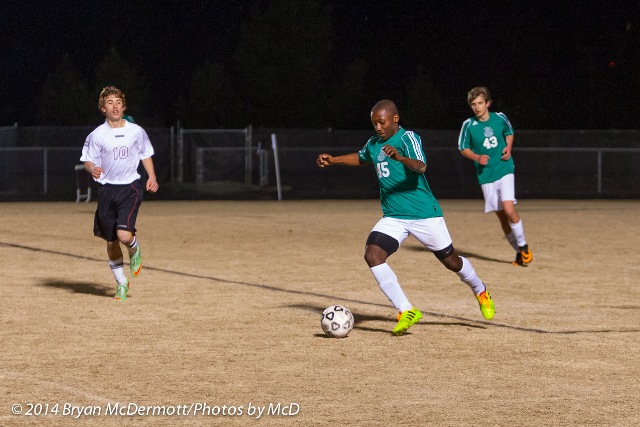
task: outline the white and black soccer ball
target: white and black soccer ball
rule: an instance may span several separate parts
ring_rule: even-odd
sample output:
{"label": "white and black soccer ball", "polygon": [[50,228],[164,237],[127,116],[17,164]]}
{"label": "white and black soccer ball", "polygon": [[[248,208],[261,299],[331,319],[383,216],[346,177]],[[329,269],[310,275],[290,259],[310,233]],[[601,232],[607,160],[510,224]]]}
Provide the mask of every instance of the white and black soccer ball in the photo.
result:
{"label": "white and black soccer ball", "polygon": [[339,338],[343,338],[347,336],[353,328],[354,324],[354,317],[349,309],[340,305],[334,305],[325,309],[322,314],[321,321],[321,327],[326,334],[332,337]]}

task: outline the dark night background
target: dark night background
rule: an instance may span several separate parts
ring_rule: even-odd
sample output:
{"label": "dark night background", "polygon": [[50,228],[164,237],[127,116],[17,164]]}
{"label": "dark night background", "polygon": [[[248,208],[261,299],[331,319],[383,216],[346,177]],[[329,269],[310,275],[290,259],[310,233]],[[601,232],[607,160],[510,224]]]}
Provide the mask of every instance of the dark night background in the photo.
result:
{"label": "dark night background", "polygon": [[403,125],[419,128],[456,129],[471,113],[466,103],[466,92],[475,85],[487,85],[493,93],[495,111],[505,111],[517,129],[637,129],[640,110],[640,1],[574,2],[565,1],[455,2],[361,0],[175,1],[6,1],[0,4],[2,28],[0,35],[1,81],[0,125],[93,125],[103,120],[96,106],[100,88],[113,83],[126,91],[130,114],[143,126],[171,126],[179,120],[185,127],[234,128],[251,124],[257,127],[368,129],[368,110],[380,98],[392,98],[399,104]]}

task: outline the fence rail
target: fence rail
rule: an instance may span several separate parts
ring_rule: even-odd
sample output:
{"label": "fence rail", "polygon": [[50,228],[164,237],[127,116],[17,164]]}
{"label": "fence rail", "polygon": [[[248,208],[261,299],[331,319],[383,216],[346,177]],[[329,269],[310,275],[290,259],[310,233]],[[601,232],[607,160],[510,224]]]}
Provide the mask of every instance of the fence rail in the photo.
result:
{"label": "fence rail", "polygon": [[[19,188],[18,184],[25,174],[32,178],[37,177],[41,177],[42,181],[42,189],[41,194],[45,195],[49,195],[49,181],[51,177],[50,166],[50,153],[80,153],[79,149],[75,147],[0,147],[0,152],[2,155],[0,162],[2,182],[0,182],[0,189],[9,188]],[[6,153],[14,153],[18,155],[15,160],[8,159]],[[69,169],[69,178],[75,182],[75,176],[70,172],[74,169]],[[74,165],[78,163],[79,155],[70,162]],[[36,172],[37,166],[41,159],[40,173]],[[19,155],[24,153],[25,157]],[[24,159],[18,161],[16,159]]]}
{"label": "fence rail", "polygon": [[[358,151],[369,132],[363,131],[294,130],[246,129],[183,129],[178,124],[177,129],[152,129],[157,177],[164,188],[156,197],[171,197],[180,193],[180,198],[206,197],[218,185],[233,183],[227,187],[238,192],[233,198],[249,197],[243,187],[259,188],[267,191],[276,184],[275,160],[269,144],[269,136],[277,134],[281,182],[285,198],[377,197],[379,191],[375,177],[369,167],[355,168],[339,167],[320,169],[315,164],[315,157],[322,152],[339,155]],[[513,153],[516,166],[516,191],[519,197],[622,197],[640,198],[640,143],[637,132],[574,131],[566,132],[527,131],[521,133]],[[70,200],[76,196],[76,179],[73,168],[79,163],[82,143],[77,141],[87,130],[79,128],[71,140],[61,140],[65,129],[31,129],[14,127],[1,129],[0,160],[0,200],[19,199],[41,199]],[[457,132],[426,132],[424,151],[427,157],[427,177],[436,197],[455,198],[481,197],[472,162],[462,157],[451,141]],[[560,139],[564,146],[549,147],[551,137]],[[617,146],[596,146],[599,141]],[[276,197],[274,192],[259,197]],[[28,146],[35,141],[41,141],[41,145]],[[586,146],[577,146],[582,140],[582,135]]]}

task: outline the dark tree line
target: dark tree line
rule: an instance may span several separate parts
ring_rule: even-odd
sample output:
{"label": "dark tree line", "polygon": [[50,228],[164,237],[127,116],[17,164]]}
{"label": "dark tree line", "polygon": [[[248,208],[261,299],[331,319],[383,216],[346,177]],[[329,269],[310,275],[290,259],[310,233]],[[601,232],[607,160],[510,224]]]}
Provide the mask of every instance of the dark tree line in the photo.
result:
{"label": "dark tree line", "polygon": [[[635,98],[640,88],[640,67],[636,57],[640,47],[640,23],[637,4],[620,2],[617,7],[591,4],[581,6],[552,2],[547,9],[532,8],[526,1],[491,6],[471,2],[463,8],[444,7],[420,1],[353,0],[349,2],[326,0],[285,0],[225,1],[187,0],[170,4],[149,0],[104,2],[100,0],[69,2],[62,0],[41,4],[7,2],[0,6],[5,30],[0,36],[3,52],[1,89],[7,98],[0,108],[0,126],[18,122],[27,125],[94,125],[102,119],[96,107],[99,89],[110,84],[122,87],[127,94],[129,113],[145,126],[170,126],[179,120],[185,127],[232,128],[250,124],[259,127],[362,129],[368,127],[368,110],[377,99],[392,98],[399,104],[403,123],[415,128],[456,129],[470,113],[465,101],[466,90],[476,85],[488,85],[494,94],[494,110],[504,110],[518,128],[637,128],[636,117],[640,111]],[[47,19],[52,13],[68,18],[69,23]]]}

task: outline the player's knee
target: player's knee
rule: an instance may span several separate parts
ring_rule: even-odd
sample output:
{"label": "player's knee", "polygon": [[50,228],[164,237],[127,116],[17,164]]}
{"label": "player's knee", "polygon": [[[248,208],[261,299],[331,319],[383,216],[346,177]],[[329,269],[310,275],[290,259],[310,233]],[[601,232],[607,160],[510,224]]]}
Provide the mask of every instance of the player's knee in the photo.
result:
{"label": "player's knee", "polygon": [[505,213],[505,214],[509,222],[509,223],[514,224],[519,222],[520,220],[520,218],[518,214],[514,209],[511,210]]}
{"label": "player's knee", "polygon": [[378,247],[376,251],[373,246],[368,246],[365,252],[364,257],[365,261],[369,267],[373,267],[377,265],[383,264],[386,260],[387,256],[386,252],[382,251]]}
{"label": "player's knee", "polygon": [[456,256],[451,256],[445,259],[441,260],[441,263],[449,270],[453,272],[459,272],[462,268],[463,265],[462,260],[459,256],[455,255]]}
{"label": "player's knee", "polygon": [[126,245],[130,244],[133,240],[133,233],[128,230],[117,230],[117,234],[118,240],[122,243]]}
{"label": "player's knee", "polygon": [[451,244],[445,248],[432,252],[436,257],[445,267],[451,271],[455,272],[459,271],[462,267],[462,260],[457,254],[452,244]]}
{"label": "player's knee", "polygon": [[388,257],[395,252],[396,252],[399,247],[398,241],[392,237],[380,232],[374,231],[370,233],[370,234],[367,240],[364,258],[367,263],[370,267],[384,263]]}

